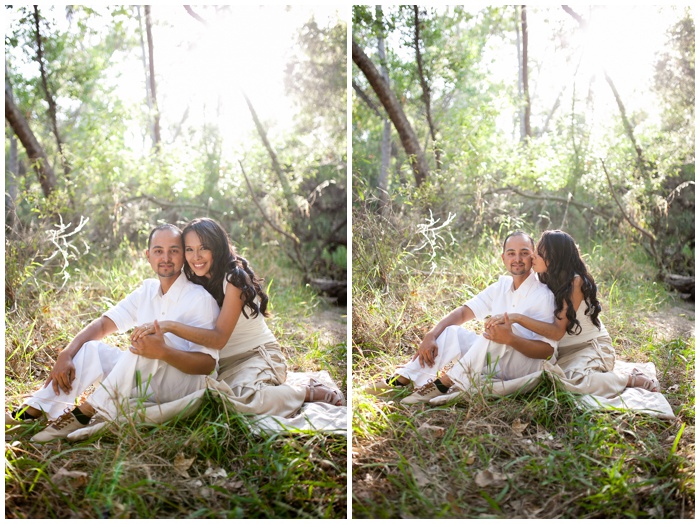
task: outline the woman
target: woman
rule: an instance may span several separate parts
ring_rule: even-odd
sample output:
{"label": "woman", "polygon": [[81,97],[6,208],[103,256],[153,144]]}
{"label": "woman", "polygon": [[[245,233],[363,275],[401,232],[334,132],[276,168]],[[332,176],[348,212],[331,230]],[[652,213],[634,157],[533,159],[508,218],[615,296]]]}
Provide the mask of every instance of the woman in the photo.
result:
{"label": "woman", "polygon": [[587,268],[572,237],[559,229],[543,232],[539,240],[533,258],[533,270],[539,274],[540,281],[546,284],[555,296],[555,320],[552,324],[535,320],[519,314],[497,315],[485,322],[485,328],[509,320],[550,339],[559,340],[558,353],[556,364],[564,371],[565,377],[563,381],[570,391],[585,394],[591,394],[609,398],[619,395],[626,387],[636,387],[655,392],[659,391],[659,382],[635,369],[626,377],[613,372],[615,361],[615,354],[611,339],[606,329],[598,317],[602,307],[597,298],[597,288],[594,280]]}
{"label": "woman", "polygon": [[[233,398],[229,397],[239,412],[262,415],[291,416],[305,402],[324,402],[338,406],[343,404],[343,395],[312,379],[307,387],[294,387],[286,384],[286,363],[279,344],[263,319],[267,314],[268,297],[261,287],[261,282],[245,259],[236,253],[226,232],[217,222],[208,218],[199,218],[191,221],[183,230],[185,253],[184,272],[188,279],[203,286],[215,298],[221,309],[219,316],[213,329],[202,329],[171,321],[157,322],[161,330],[206,347],[220,349],[217,380],[226,382],[233,390]],[[154,324],[147,324],[134,330],[131,338],[136,339],[155,332]]]}

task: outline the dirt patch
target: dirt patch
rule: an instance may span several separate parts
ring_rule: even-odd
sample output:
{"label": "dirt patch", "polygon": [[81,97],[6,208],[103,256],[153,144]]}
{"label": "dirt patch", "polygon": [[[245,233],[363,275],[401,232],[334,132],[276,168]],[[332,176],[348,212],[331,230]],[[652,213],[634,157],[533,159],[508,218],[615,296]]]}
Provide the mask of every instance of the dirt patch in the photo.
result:
{"label": "dirt patch", "polygon": [[659,341],[663,340],[667,341],[679,338],[690,338],[694,337],[695,331],[695,303],[682,302],[653,313],[646,314],[646,320],[650,326],[654,328],[655,338]]}
{"label": "dirt patch", "polygon": [[347,308],[335,308],[321,311],[306,321],[321,333],[321,344],[326,345],[338,345],[346,342],[347,338]]}

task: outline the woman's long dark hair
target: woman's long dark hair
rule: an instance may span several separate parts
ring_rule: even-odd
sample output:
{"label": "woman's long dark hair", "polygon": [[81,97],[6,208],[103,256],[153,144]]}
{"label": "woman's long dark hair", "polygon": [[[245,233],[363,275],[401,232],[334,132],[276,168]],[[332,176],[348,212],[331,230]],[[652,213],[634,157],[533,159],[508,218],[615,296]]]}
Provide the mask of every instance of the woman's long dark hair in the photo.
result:
{"label": "woman's long dark hair", "polygon": [[567,334],[572,335],[580,334],[582,328],[577,318],[571,299],[575,274],[582,278],[582,290],[586,307],[585,314],[590,316],[592,323],[600,329],[601,325],[598,316],[602,308],[597,298],[597,287],[593,278],[589,272],[572,237],[568,234],[559,230],[550,230],[542,233],[536,247],[538,255],[544,259],[547,264],[547,271],[539,274],[539,280],[547,285],[554,295],[556,307],[555,316],[560,319],[559,314],[563,309],[565,302],[567,306],[566,316],[568,321],[567,328]]}
{"label": "woman's long dark hair", "polygon": [[[195,232],[198,236],[202,245],[210,249],[212,254],[211,278],[197,277],[185,259],[184,271],[187,278],[191,281],[203,286],[215,299],[221,308],[224,298],[224,278],[236,287],[242,290],[240,298],[244,301],[243,314],[247,319],[246,306],[254,318],[261,314],[269,316],[267,312],[268,297],[261,287],[262,279],[257,277],[246,259],[237,254],[226,231],[215,221],[209,218],[198,218],[189,222],[182,231],[183,242],[188,232]],[[260,298],[259,306],[256,301],[256,297]]]}

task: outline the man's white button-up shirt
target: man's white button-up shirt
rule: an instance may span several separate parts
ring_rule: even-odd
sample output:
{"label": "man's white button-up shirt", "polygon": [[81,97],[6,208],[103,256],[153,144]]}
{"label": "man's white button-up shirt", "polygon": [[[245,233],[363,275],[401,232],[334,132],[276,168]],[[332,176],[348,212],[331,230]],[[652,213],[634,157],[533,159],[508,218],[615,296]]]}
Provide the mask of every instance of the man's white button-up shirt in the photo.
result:
{"label": "man's white button-up shirt", "polygon": [[[219,308],[215,300],[205,288],[191,282],[182,273],[165,294],[162,293],[159,280],[155,279],[146,279],[141,286],[104,314],[114,322],[121,334],[137,326],[157,320],[170,320],[205,329],[212,329],[219,314]],[[179,350],[209,354],[218,362],[219,351],[201,346],[185,340],[170,333],[166,333],[165,338],[169,346]]]}
{"label": "man's white button-up shirt", "polygon": [[[482,320],[491,315],[506,313],[518,313],[548,323],[554,322],[555,299],[553,294],[549,288],[538,280],[536,273],[532,272],[527,279],[516,289],[514,289],[512,276],[501,276],[498,281],[491,285],[464,304],[471,309],[477,319]],[[546,338],[527,329],[518,324],[512,324],[513,333],[524,338],[545,341],[556,350],[557,342]]]}

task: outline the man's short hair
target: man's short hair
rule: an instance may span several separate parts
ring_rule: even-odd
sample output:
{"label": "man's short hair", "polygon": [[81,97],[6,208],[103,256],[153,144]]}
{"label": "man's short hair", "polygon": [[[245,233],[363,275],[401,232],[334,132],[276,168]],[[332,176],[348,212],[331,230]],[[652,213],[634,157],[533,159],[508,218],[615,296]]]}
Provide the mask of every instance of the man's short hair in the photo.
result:
{"label": "man's short hair", "polygon": [[150,233],[148,239],[148,250],[151,246],[152,239],[156,232],[162,230],[169,229],[173,232],[181,236],[182,232],[178,227],[172,224],[162,224],[153,228]]}
{"label": "man's short hair", "polygon": [[509,233],[504,240],[503,245],[503,253],[505,253],[505,247],[508,239],[515,236],[523,236],[527,238],[530,242],[534,252],[535,248],[535,244],[534,240],[531,236],[524,232],[520,230]]}

